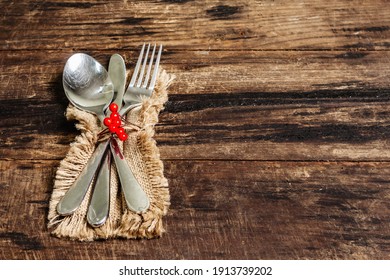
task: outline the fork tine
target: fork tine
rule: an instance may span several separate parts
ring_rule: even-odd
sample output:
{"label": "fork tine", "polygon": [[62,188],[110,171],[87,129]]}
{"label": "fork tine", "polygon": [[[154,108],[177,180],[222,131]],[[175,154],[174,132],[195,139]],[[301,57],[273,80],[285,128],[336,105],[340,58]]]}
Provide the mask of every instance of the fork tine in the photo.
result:
{"label": "fork tine", "polygon": [[147,72],[144,83],[142,87],[145,88],[146,88],[147,85],[150,77],[151,69],[153,64],[154,56],[156,48],[156,44],[155,44],[153,49],[149,64]]}
{"label": "fork tine", "polygon": [[140,87],[143,79],[144,79],[144,74],[148,58],[148,56],[150,48],[150,44],[148,44],[147,50],[144,56],[144,63],[142,65],[141,71],[139,75],[138,81],[136,87]]}
{"label": "fork tine", "polygon": [[142,59],[145,46],[145,43],[144,43],[141,51],[135,68],[129,85],[131,87],[133,87],[136,81],[137,76],[138,74],[139,68],[141,64]]}
{"label": "fork tine", "polygon": [[162,45],[160,45],[159,51],[157,56],[153,74],[150,85],[149,85],[148,89],[153,90],[156,82],[158,71],[160,61],[162,50]]}

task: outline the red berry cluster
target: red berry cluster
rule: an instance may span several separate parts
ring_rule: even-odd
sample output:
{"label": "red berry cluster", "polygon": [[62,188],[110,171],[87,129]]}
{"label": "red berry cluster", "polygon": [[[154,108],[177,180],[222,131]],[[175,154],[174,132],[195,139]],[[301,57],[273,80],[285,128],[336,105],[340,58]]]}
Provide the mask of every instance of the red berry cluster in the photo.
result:
{"label": "red berry cluster", "polygon": [[128,137],[127,133],[126,133],[124,128],[122,127],[122,123],[121,118],[118,112],[118,105],[114,103],[111,103],[109,107],[109,108],[111,112],[110,117],[106,117],[103,122],[105,126],[107,126],[109,130],[111,133],[115,133],[117,136],[121,141],[125,141]]}

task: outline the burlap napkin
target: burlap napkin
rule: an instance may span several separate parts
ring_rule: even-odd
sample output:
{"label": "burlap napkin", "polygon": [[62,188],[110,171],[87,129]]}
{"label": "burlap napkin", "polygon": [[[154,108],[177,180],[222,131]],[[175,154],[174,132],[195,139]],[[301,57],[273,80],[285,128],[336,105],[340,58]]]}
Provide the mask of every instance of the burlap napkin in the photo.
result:
{"label": "burlap napkin", "polygon": [[129,137],[123,144],[119,141],[125,157],[136,178],[150,199],[150,207],[146,213],[137,214],[127,209],[118,181],[115,164],[112,164],[111,173],[109,217],[102,227],[93,227],[88,224],[86,218],[88,207],[92,192],[92,185],[80,207],[71,216],[60,216],[56,209],[58,203],[76,179],[93,153],[102,131],[99,121],[93,114],[80,110],[69,104],[66,113],[67,120],[77,120],[76,128],[81,132],[71,145],[66,157],[62,160],[56,173],[53,190],[49,206],[48,221],[48,228],[54,236],[76,240],[87,241],[120,237],[127,238],[152,238],[159,237],[164,231],[162,219],[166,214],[170,204],[170,199],[168,183],[163,173],[163,164],[160,159],[159,152],[154,139],[154,126],[158,121],[158,115],[168,98],[167,89],[174,77],[161,70],[152,97],[144,99],[141,106],[130,111],[126,117],[127,123],[134,124],[130,127],[137,128],[128,130]]}

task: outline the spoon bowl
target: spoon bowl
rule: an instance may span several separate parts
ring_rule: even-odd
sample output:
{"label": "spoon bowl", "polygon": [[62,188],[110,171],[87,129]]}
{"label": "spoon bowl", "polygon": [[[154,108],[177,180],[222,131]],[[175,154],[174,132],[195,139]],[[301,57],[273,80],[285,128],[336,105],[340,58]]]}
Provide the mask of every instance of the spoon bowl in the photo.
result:
{"label": "spoon bowl", "polygon": [[63,73],[63,85],[65,93],[71,103],[78,108],[90,112],[95,113],[101,121],[104,119],[104,111],[109,106],[114,94],[114,89],[113,84],[107,71],[102,65],[89,55],[82,53],[76,53],[68,59],[65,65]]}

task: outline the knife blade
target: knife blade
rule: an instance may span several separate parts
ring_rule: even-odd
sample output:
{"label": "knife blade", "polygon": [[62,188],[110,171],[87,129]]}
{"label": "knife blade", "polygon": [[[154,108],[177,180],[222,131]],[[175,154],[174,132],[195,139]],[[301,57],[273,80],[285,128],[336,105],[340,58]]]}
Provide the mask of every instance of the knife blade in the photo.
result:
{"label": "knife blade", "polygon": [[111,56],[109,64],[108,72],[114,86],[114,94],[113,103],[115,103],[119,106],[118,110],[122,107],[122,103],[123,97],[125,91],[126,75],[126,69],[124,60],[122,56],[118,54],[115,54]]}

